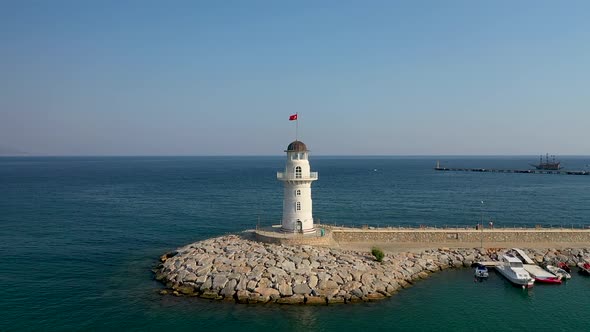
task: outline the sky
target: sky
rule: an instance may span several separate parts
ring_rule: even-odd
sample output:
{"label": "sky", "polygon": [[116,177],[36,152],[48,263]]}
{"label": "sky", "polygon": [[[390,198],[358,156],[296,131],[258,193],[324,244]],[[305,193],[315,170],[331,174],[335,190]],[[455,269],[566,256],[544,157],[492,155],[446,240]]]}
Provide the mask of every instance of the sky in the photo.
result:
{"label": "sky", "polygon": [[[537,155],[547,153],[561,155],[590,155],[590,1],[582,1],[196,1],[60,1],[0,0],[0,150],[47,155],[279,155],[297,135],[315,155]],[[297,134],[295,122],[287,119],[296,112],[299,117]]]}

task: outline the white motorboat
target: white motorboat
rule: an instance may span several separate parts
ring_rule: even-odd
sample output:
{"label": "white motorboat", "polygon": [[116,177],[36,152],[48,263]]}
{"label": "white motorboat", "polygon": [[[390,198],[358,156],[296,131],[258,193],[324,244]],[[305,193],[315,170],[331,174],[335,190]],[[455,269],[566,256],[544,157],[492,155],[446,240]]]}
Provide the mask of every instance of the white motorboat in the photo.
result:
{"label": "white motorboat", "polygon": [[571,279],[571,274],[570,274],[566,271],[563,269],[556,266],[551,265],[547,265],[545,268],[550,272],[558,276],[561,276],[562,279]]}
{"label": "white motorboat", "polygon": [[535,279],[531,277],[529,273],[524,269],[523,264],[519,259],[511,255],[503,255],[499,264],[495,267],[497,271],[501,274],[512,283],[516,285],[521,286],[524,288],[529,288],[533,287]]}

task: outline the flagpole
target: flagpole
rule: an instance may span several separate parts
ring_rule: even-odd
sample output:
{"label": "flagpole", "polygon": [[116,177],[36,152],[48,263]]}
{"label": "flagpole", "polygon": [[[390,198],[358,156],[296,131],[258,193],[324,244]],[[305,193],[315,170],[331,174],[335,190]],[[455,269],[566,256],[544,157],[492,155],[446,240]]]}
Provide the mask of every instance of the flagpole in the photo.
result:
{"label": "flagpole", "polygon": [[298,138],[298,113],[296,113],[296,139],[295,139],[297,142]]}

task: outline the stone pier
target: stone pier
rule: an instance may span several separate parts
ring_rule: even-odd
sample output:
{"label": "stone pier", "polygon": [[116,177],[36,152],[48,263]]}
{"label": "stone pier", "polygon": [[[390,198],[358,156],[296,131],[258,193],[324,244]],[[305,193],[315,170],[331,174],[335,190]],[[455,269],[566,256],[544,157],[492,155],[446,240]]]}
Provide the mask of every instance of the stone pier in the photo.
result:
{"label": "stone pier", "polygon": [[[322,236],[326,242],[314,246],[307,244],[264,243],[256,240],[252,232],[236,235],[223,236],[189,244],[161,257],[161,262],[154,270],[156,279],[162,282],[166,287],[161,293],[224,300],[240,303],[323,304],[348,303],[384,299],[422,279],[428,278],[429,274],[449,268],[469,267],[473,262],[494,260],[509,249],[487,249],[461,246],[481,238],[477,237],[481,232],[469,230],[422,230],[404,231],[331,229]],[[522,240],[520,247],[538,263],[550,263],[565,262],[572,266],[579,262],[590,259],[590,241],[586,242],[586,247],[562,247],[550,246],[540,249],[525,249],[536,239],[543,242],[559,240],[563,243],[569,238],[578,241],[587,241],[588,232],[541,232],[529,231],[514,235],[507,231],[490,231],[486,234],[495,241],[512,240]],[[377,262],[370,253],[371,243],[402,243],[430,248],[400,252],[387,252],[382,262]],[[344,249],[349,244],[359,245],[363,248],[359,250]],[[456,241],[453,247],[438,246],[449,241]]]}

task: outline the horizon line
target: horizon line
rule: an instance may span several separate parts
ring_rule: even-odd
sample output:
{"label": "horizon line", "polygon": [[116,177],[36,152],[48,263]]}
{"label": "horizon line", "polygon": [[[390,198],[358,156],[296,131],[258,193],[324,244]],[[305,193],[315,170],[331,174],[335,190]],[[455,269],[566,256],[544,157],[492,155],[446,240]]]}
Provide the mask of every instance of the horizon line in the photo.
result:
{"label": "horizon line", "polygon": [[[169,154],[171,155],[163,154],[6,154],[0,156],[0,158],[7,157],[13,157],[31,158],[38,157],[281,157],[285,154]],[[540,154],[317,154],[312,157],[538,157]],[[564,154],[562,155],[554,155],[557,157],[590,157],[590,154]]]}

